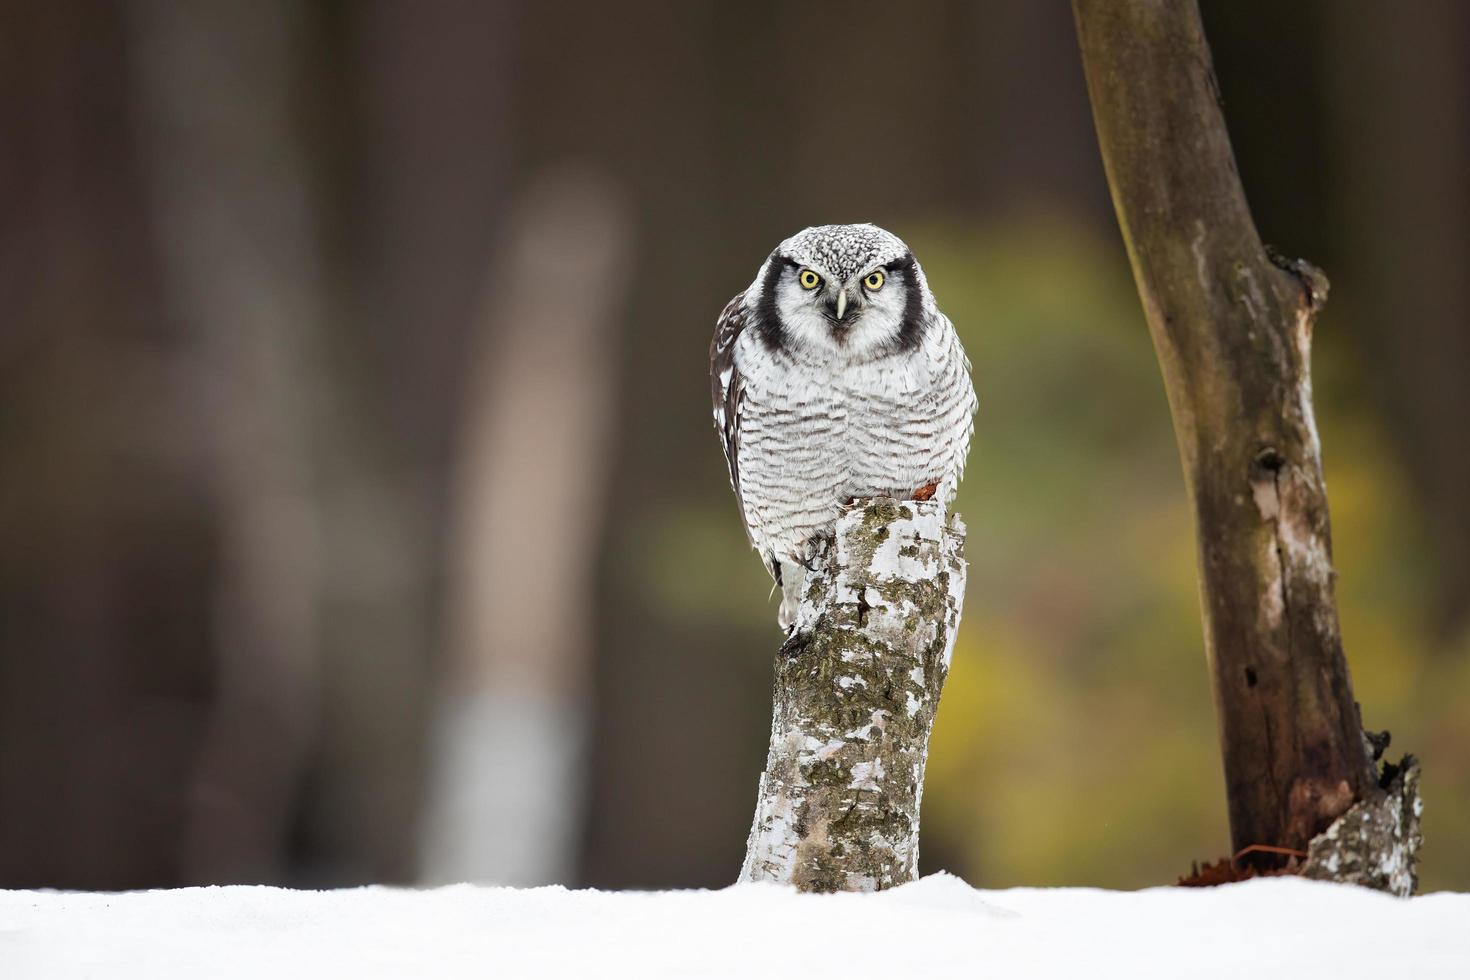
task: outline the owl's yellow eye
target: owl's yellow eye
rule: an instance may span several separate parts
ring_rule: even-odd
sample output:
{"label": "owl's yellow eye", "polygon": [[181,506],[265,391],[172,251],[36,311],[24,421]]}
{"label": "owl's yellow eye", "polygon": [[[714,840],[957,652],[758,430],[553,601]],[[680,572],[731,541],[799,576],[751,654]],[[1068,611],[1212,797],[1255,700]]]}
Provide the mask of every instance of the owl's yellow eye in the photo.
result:
{"label": "owl's yellow eye", "polygon": [[870,290],[876,291],[882,287],[885,281],[884,274],[880,271],[874,271],[864,278],[864,285]]}
{"label": "owl's yellow eye", "polygon": [[808,269],[803,269],[799,275],[799,282],[803,289],[810,290],[817,288],[821,282],[821,278],[814,272]]}

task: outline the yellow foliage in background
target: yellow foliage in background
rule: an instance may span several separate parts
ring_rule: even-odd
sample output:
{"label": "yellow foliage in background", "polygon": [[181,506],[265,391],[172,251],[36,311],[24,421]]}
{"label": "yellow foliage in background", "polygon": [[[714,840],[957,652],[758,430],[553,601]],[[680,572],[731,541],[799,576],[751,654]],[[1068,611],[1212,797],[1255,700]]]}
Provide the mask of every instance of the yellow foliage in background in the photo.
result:
{"label": "yellow foliage in background", "polygon": [[[1121,248],[1043,216],[967,237],[934,230],[913,240],[939,298],[970,350],[981,404],[970,468],[957,505],[968,521],[971,570],[965,618],[934,735],[924,809],[925,839],[961,859],[968,879],[990,886],[1065,884],[1130,887],[1169,883],[1195,860],[1214,859],[1230,847],[1200,620],[1192,526],[1159,372]],[[1355,354],[1333,330],[1330,305],[1318,331],[1316,391],[1331,506],[1343,633],[1366,726],[1394,732],[1393,754],[1412,750],[1425,761],[1424,888],[1465,887],[1470,880],[1470,726],[1464,712],[1470,681],[1466,644],[1438,650],[1427,625],[1427,567],[1413,508],[1379,422],[1354,390]]]}

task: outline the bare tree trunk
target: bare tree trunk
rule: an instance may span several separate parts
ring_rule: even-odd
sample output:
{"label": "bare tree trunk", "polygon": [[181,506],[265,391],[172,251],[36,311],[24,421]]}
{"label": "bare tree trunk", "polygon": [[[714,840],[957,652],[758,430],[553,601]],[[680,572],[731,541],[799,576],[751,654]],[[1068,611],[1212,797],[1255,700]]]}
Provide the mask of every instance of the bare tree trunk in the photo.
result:
{"label": "bare tree trunk", "polygon": [[956,515],[947,521],[941,503],[883,500],[847,511],[838,521],[834,538],[810,574],[792,640],[778,653],[770,750],[740,880],[792,883],[804,892],[873,891],[908,882],[917,876],[919,815],[929,735],[948,668],[961,613],[965,583],[964,526]]}
{"label": "bare tree trunk", "polygon": [[[1235,848],[1265,845],[1300,851],[1356,804],[1375,809],[1384,799],[1354,701],[1334,603],[1327,501],[1312,406],[1309,359],[1312,324],[1326,294],[1327,280],[1311,266],[1270,256],[1257,235],[1234,162],[1196,3],[1153,0],[1073,0],[1082,56],[1107,177],[1163,373],[1196,520],[1207,655],[1211,664]],[[1410,889],[1418,804],[1388,808],[1414,817],[1397,831]],[[1400,793],[1412,793],[1414,779],[1397,781]],[[1257,853],[1257,863],[1280,859]]]}

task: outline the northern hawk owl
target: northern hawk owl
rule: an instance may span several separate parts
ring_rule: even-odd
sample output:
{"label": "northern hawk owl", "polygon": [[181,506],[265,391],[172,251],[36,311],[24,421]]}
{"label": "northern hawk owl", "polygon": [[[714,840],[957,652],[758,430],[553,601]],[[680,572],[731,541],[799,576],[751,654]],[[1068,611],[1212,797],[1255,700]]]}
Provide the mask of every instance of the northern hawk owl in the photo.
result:
{"label": "northern hawk owl", "polygon": [[711,346],[711,380],[714,418],[749,539],[783,592],[779,623],[789,630],[816,543],[831,533],[843,505],[866,498],[940,499],[947,507],[963,472],[977,404],[965,353],[950,320],[938,309],[919,264],[899,237],[870,224],[809,227],[781,243],[766,259],[751,285],[731,300],[720,315]]}

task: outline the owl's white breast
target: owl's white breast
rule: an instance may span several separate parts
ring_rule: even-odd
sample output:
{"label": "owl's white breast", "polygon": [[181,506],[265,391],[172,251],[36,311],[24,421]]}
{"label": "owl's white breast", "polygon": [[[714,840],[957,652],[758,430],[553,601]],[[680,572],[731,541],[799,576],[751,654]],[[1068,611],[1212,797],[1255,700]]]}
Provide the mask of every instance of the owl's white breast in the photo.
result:
{"label": "owl's white breast", "polygon": [[967,449],[974,398],[963,353],[949,323],[941,317],[920,348],[858,363],[769,350],[753,331],[741,336],[734,356],[745,385],[740,421],[739,495],[756,547],[763,555],[796,556],[813,536],[830,529],[841,503],[852,498],[885,495],[904,497],[931,481],[941,483],[941,493],[947,500],[957,483]]}

